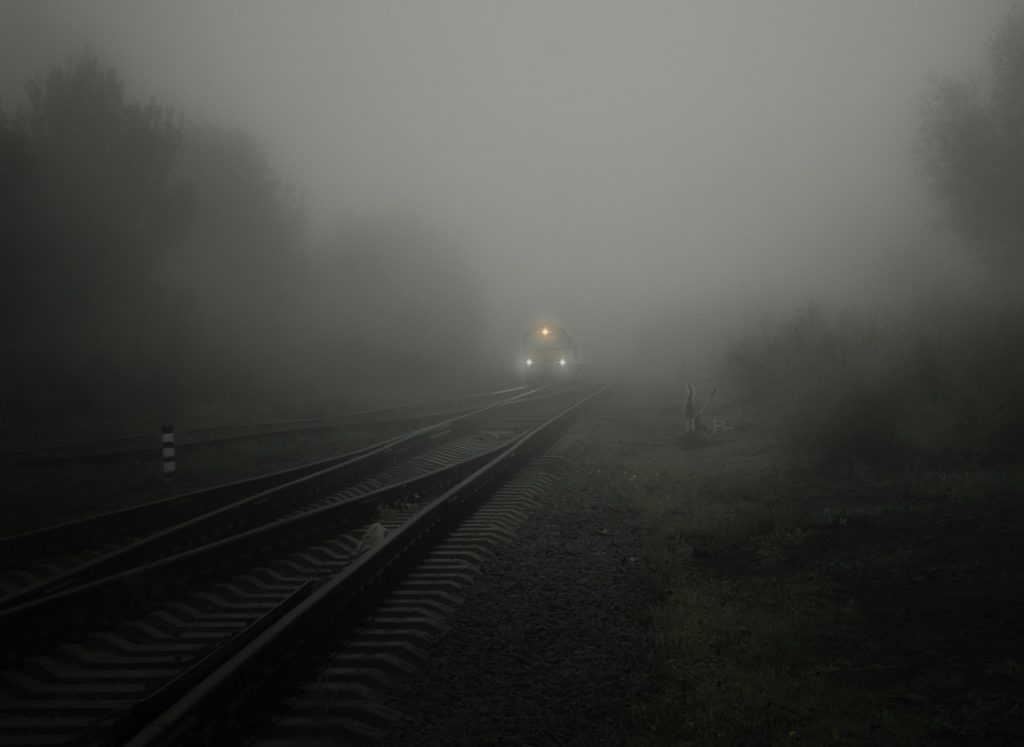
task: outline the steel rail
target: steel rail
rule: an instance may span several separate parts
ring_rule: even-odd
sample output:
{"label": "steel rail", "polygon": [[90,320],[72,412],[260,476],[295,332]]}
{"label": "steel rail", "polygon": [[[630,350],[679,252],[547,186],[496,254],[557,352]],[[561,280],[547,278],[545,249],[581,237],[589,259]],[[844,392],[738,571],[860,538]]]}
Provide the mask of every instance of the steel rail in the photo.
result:
{"label": "steel rail", "polygon": [[123,711],[105,715],[66,744],[72,745],[101,745],[120,744],[157,716],[167,703],[185,697],[194,688],[221,665],[242,650],[261,633],[277,622],[309,595],[316,585],[310,579],[286,597],[258,620],[247,626],[229,639],[223,646],[216,648],[191,664],[179,674]]}
{"label": "steel rail", "polygon": [[[63,639],[70,642],[80,638],[91,627],[90,636],[103,636],[103,629],[114,631],[130,617],[144,618],[157,613],[166,601],[166,610],[175,610],[174,598],[199,581],[199,588],[208,587],[212,590],[240,573],[252,573],[254,567],[273,568],[275,563],[283,562],[290,554],[338,537],[373,520],[382,505],[443,491],[499,454],[504,447],[497,447],[457,464],[349,500],[347,506],[335,505],[266,526],[143,567],[32,603],[30,609],[0,613],[0,635],[5,635],[19,655],[32,668],[36,653],[54,657],[57,640],[47,640],[45,650],[38,649],[31,637],[49,625],[50,631],[88,620],[93,609],[104,617],[98,630],[94,624]],[[179,672],[134,703],[127,702],[102,716],[102,721],[84,725],[87,730],[71,743],[75,744],[119,744],[145,720],[153,719],[172,700],[184,696],[198,681],[265,628],[270,621],[266,614],[217,646],[207,648]],[[292,603],[280,600],[270,612],[279,617]],[[8,712],[16,714],[25,705],[11,701]],[[55,731],[66,727],[58,723],[68,719],[58,718],[53,722]],[[51,707],[58,715],[60,706],[56,702]],[[132,678],[125,664],[126,678]]]}
{"label": "steel rail", "polygon": [[[217,529],[227,531],[242,523],[251,524],[265,519],[283,505],[334,489],[382,465],[422,443],[456,429],[466,427],[482,420],[500,407],[529,401],[525,394],[520,394],[358,451],[341,462],[337,458],[274,474],[273,478],[285,480],[254,494],[244,489],[254,487],[263,477],[224,486],[225,494],[217,494],[223,505],[165,528],[0,599],[0,609],[14,608],[67,587],[107,575],[131,565],[146,562],[188,544],[187,535],[202,537],[202,532]],[[64,537],[73,531],[102,526],[105,521],[141,516],[151,519],[146,507],[173,518],[192,507],[201,499],[209,499],[209,493],[199,492],[60,525],[51,529]],[[0,553],[13,547],[27,547],[44,539],[46,529],[10,538],[9,543],[0,543]],[[223,503],[228,499],[239,495],[243,497]]]}
{"label": "steel rail", "polygon": [[457,463],[326,506],[266,524],[126,570],[52,591],[14,606],[0,610],[0,637],[27,642],[32,639],[49,638],[67,628],[76,628],[96,616],[95,610],[110,610],[122,606],[131,596],[134,609],[143,607],[170,587],[219,565],[248,562],[248,558],[282,550],[328,532],[336,532],[343,528],[356,528],[370,521],[381,507],[455,479],[490,459],[508,446],[501,445]]}
{"label": "steel rail", "polygon": [[14,560],[24,560],[26,555],[42,555],[55,546],[65,551],[87,544],[100,529],[163,523],[194,512],[196,505],[219,504],[238,499],[354,459],[399,438],[399,436],[337,456],[299,466],[135,505],[1,538],[0,543],[0,569],[10,568]]}
{"label": "steel rail", "polygon": [[105,745],[121,743],[133,733],[157,716],[166,703],[186,696],[189,691],[280,619],[309,595],[315,587],[314,581],[308,580],[256,621],[245,627],[223,645],[214,649],[194,662],[174,678],[132,704],[124,711],[107,715],[65,744],[76,745]]}
{"label": "steel rail", "polygon": [[373,548],[357,558],[192,688],[189,692],[142,729],[126,744],[130,747],[151,747],[175,743],[199,727],[210,737],[216,733],[212,723],[221,725],[238,711],[240,702],[285,661],[293,657],[295,649],[329,628],[336,637],[340,624],[350,628],[363,617],[359,613],[371,597],[379,593],[378,584],[383,581],[392,583],[400,571],[399,565],[421,555],[438,537],[469,514],[486,494],[486,489],[500,479],[535,450],[543,446],[587,404],[607,390],[607,385],[577,402],[517,439],[493,458],[427,505]]}
{"label": "steel rail", "polygon": [[[186,437],[176,445],[179,450],[199,449],[215,445],[271,437],[335,430],[341,427],[394,424],[442,415],[451,415],[461,410],[436,410],[445,402],[432,402],[415,405],[396,405],[318,418],[258,422],[249,424],[210,426],[184,429],[183,434],[191,435],[227,431],[246,431],[232,435],[191,440]],[[0,452],[0,463],[26,466],[72,462],[100,461],[149,456],[158,457],[160,452],[159,433],[122,436],[90,441],[57,444]],[[453,398],[456,407],[476,400],[504,396],[527,387],[505,389]],[[368,417],[384,415],[400,412],[402,417],[382,420],[364,420]],[[102,449],[106,446],[123,448]]]}
{"label": "steel rail", "polygon": [[[194,514],[194,506],[211,503],[217,505],[251,495],[349,461],[413,434],[401,434],[339,456],[232,482],[94,515],[18,534],[0,538],[0,569],[10,568],[14,560],[23,560],[26,555],[43,555],[49,548],[58,547],[63,551],[88,543],[99,529],[107,529],[141,522],[145,524],[166,523],[176,516]],[[479,408],[464,415],[469,418],[485,408]],[[524,395],[503,400],[510,403],[522,399]],[[440,426],[452,420],[451,418],[435,425]]]}

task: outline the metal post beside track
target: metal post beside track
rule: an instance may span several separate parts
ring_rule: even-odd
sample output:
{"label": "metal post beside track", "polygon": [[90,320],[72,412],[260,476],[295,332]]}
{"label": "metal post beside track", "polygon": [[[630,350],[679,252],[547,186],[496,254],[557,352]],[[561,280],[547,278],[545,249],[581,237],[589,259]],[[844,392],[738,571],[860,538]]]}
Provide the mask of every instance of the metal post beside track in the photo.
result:
{"label": "metal post beside track", "polygon": [[176,471],[176,460],[175,441],[174,426],[165,424],[162,428],[162,453],[163,473],[165,477],[173,476]]}

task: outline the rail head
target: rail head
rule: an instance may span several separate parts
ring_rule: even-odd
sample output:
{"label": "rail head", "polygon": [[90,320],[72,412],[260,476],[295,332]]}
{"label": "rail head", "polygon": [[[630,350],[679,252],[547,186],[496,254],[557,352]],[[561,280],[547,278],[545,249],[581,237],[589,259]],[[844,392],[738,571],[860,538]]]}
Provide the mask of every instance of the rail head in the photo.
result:
{"label": "rail head", "polygon": [[[378,442],[339,456],[271,473],[93,515],[51,526],[0,538],[0,567],[9,567],[28,553],[38,553],[40,548],[51,546],[68,547],[92,535],[96,529],[122,525],[140,520],[151,522],[161,515],[187,510],[191,520],[197,518],[196,512],[188,508],[219,500],[235,500],[241,504],[298,481],[316,481],[333,470],[352,469],[361,459],[368,459],[423,439],[449,428],[471,423],[504,404],[519,402],[538,391],[514,388],[514,395],[480,407]],[[227,507],[223,505],[201,511],[202,516]],[[97,559],[90,567],[98,567],[101,560]],[[36,596],[41,589],[35,589],[31,594]],[[50,585],[57,582],[51,578]]]}
{"label": "rail head", "polygon": [[93,578],[66,577],[61,584],[57,578],[34,594],[29,593],[7,598],[8,605],[0,610],[0,635],[15,636],[34,620],[44,619],[45,625],[31,627],[36,634],[44,636],[54,629],[87,619],[89,606],[103,606],[127,595],[138,597],[141,602],[183,577],[204,572],[211,567],[237,557],[281,547],[315,533],[336,529],[343,523],[353,527],[370,520],[377,508],[471,470],[488,461],[505,448],[503,444],[459,462],[322,507],[258,526],[128,569]]}
{"label": "rail head", "polygon": [[369,594],[375,578],[380,577],[450,524],[456,523],[484,496],[484,488],[498,478],[517,460],[528,456],[530,447],[553,436],[560,425],[567,424],[587,404],[606,392],[613,383],[598,389],[517,439],[492,459],[416,513],[407,523],[392,532],[373,548],[356,558],[338,574],[303,600],[146,726],[127,743],[128,747],[154,747],[173,743],[192,727],[200,713],[226,713],[251,682],[260,680],[259,672],[281,657],[292,641],[309,636],[309,626],[324,626],[342,609],[359,607],[361,595]]}

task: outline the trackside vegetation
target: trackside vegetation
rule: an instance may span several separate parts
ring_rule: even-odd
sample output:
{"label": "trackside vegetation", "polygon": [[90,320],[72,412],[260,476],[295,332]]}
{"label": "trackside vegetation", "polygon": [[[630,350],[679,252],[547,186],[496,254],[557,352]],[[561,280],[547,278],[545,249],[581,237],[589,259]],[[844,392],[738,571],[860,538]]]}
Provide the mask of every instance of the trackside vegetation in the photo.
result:
{"label": "trackside vegetation", "polygon": [[731,429],[693,443],[667,438],[682,432],[682,414],[674,388],[660,392],[624,392],[620,417],[626,429],[624,438],[601,445],[593,489],[635,507],[647,532],[642,552],[657,602],[650,612],[656,640],[651,661],[653,686],[631,703],[632,725],[627,741],[631,745],[710,745],[1017,744],[1024,736],[1019,670],[1022,653],[1015,623],[1024,609],[1017,590],[1024,581],[1024,563],[1015,549],[1024,537],[1023,468],[966,466],[899,471],[863,465],[836,471],[795,464],[787,457],[787,432],[772,416],[727,394],[714,411]]}
{"label": "trackside vegetation", "polygon": [[1019,630],[1024,608],[1024,368],[1020,198],[1024,147],[1024,9],[1016,5],[991,39],[991,75],[986,88],[951,80],[937,82],[924,101],[918,154],[944,225],[977,263],[972,291],[909,299],[913,311],[878,317],[811,304],[775,319],[765,318],[736,338],[719,373],[725,392],[710,415],[732,427],[691,440],[666,438],[682,431],[679,384],[654,392],[634,392],[621,408],[635,437],[603,446],[605,490],[634,505],[648,528],[643,553],[658,602],[651,611],[656,640],[652,668],[657,687],[632,703],[631,745],[1012,745],[1024,743],[1023,644]]}
{"label": "trackside vegetation", "polygon": [[[5,426],[17,435],[44,421],[61,441],[60,427],[84,423],[102,426],[108,436],[133,431],[142,423],[180,422],[182,414],[213,408],[246,412],[277,404],[313,402],[351,392],[453,382],[452,360],[475,361],[480,331],[475,276],[454,237],[408,214],[347,215],[342,204],[328,236],[311,237],[301,191],[280,177],[260,140],[243,130],[198,122],[155,101],[133,101],[120,74],[88,49],[27,81],[22,101],[0,103],[0,356],[6,363],[0,394],[5,403]],[[478,372],[465,364],[456,370],[466,378]]]}

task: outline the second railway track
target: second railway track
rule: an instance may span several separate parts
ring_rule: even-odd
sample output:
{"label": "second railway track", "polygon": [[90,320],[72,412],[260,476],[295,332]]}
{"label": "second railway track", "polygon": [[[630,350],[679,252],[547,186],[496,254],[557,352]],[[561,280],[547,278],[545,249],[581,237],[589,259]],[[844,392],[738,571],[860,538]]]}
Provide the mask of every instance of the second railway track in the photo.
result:
{"label": "second railway track", "polygon": [[[387,470],[398,460],[433,450],[438,453],[438,439],[447,438],[451,443],[474,428],[483,433],[489,420],[496,423],[508,416],[507,407],[535,407],[540,389],[533,389],[477,409],[337,457],[286,470],[94,516],[0,540],[0,609],[16,606],[77,583],[108,575],[181,549],[213,540],[215,536],[267,522],[338,491],[377,487],[388,480]],[[435,453],[433,462],[440,465],[446,456],[457,456],[460,450],[457,442],[450,454]]]}

